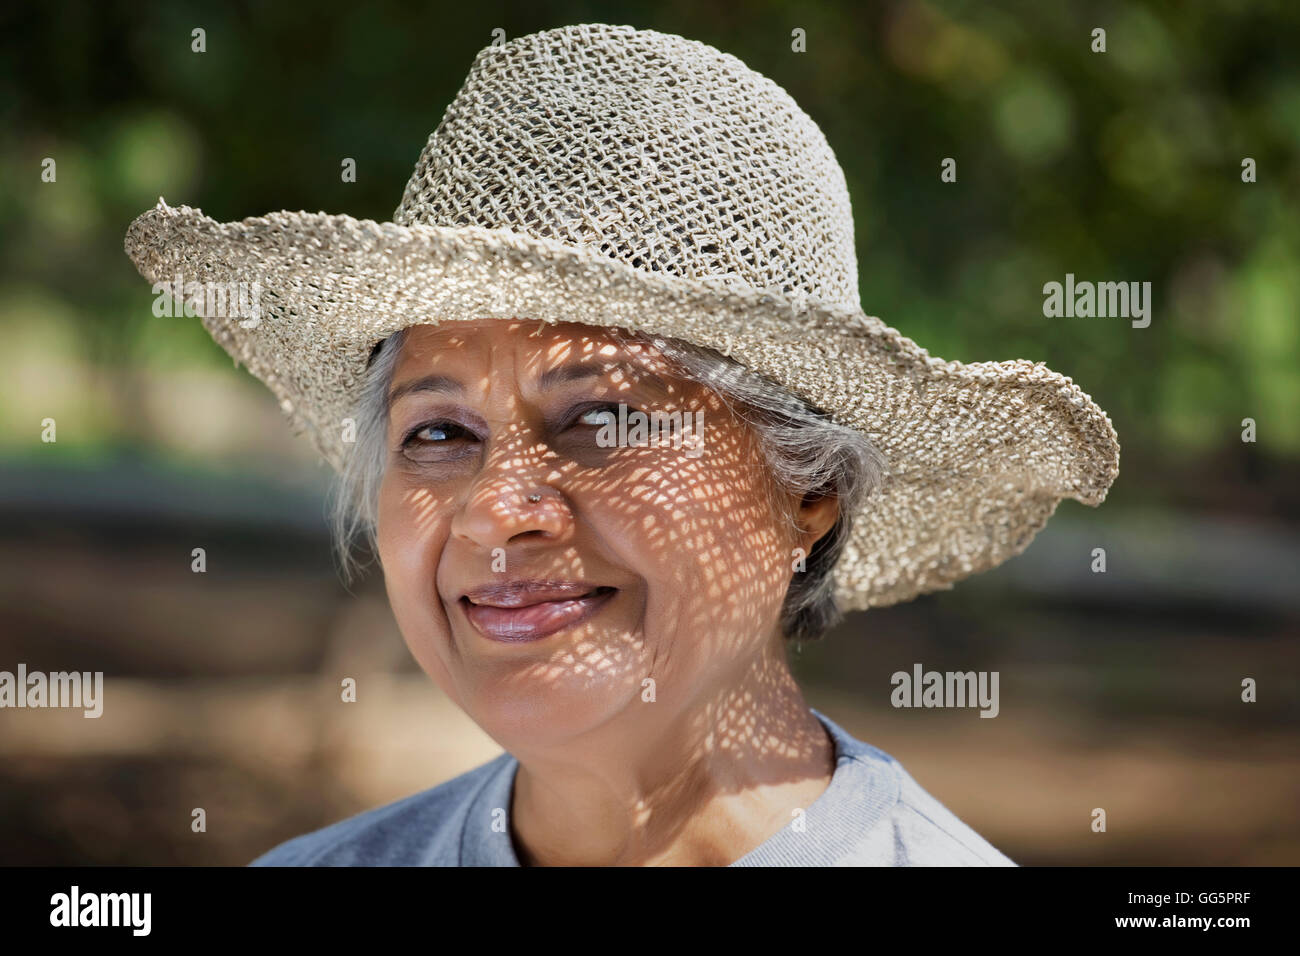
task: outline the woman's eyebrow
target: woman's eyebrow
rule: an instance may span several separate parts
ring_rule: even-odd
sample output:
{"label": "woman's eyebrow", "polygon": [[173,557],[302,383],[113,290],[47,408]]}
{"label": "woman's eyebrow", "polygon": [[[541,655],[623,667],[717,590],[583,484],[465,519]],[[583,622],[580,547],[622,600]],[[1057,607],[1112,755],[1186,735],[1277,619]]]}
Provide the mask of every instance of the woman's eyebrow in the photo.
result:
{"label": "woman's eyebrow", "polygon": [[648,384],[666,393],[671,391],[667,383],[657,375],[647,369],[624,362],[607,362],[603,363],[575,363],[559,366],[544,373],[538,379],[538,390],[544,390],[586,378],[600,377],[614,371],[620,372],[625,380],[631,382]]}
{"label": "woman's eyebrow", "polygon": [[463,387],[460,382],[448,376],[433,374],[409,381],[396,386],[388,393],[386,404],[389,410],[398,399],[407,394],[418,391],[429,391],[456,394],[463,393]]}

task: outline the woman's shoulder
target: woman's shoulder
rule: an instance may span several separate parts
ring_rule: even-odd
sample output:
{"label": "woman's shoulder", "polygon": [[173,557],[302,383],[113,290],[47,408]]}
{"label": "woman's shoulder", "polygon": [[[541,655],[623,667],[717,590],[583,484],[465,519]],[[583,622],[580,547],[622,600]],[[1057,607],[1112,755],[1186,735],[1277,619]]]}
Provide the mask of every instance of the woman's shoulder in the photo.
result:
{"label": "woman's shoulder", "polygon": [[253,860],[248,866],[454,866],[460,863],[461,841],[467,816],[482,799],[495,800],[504,785],[504,801],[508,801],[515,759],[507,752],[492,760],[432,788],[288,840]]}
{"label": "woman's shoulder", "polygon": [[899,799],[889,819],[888,833],[897,866],[1017,866],[1014,862],[963,821],[918,783],[903,766],[891,757],[899,779]]}
{"label": "woman's shoulder", "polygon": [[971,828],[918,783],[894,756],[858,739],[823,714],[814,710],[831,733],[847,785],[836,788],[837,818],[854,830],[846,853],[833,865],[940,866],[1017,866],[1009,858]]}

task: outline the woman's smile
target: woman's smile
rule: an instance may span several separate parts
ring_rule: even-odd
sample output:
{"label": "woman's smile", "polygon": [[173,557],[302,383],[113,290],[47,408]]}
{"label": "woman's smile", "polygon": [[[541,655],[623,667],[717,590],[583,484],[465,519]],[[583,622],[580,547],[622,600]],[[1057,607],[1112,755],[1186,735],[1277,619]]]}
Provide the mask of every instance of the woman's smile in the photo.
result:
{"label": "woman's smile", "polygon": [[572,627],[595,615],[609,603],[617,592],[616,588],[574,582],[520,580],[486,585],[468,590],[458,602],[470,624],[483,636],[491,640],[508,643],[536,641]]}

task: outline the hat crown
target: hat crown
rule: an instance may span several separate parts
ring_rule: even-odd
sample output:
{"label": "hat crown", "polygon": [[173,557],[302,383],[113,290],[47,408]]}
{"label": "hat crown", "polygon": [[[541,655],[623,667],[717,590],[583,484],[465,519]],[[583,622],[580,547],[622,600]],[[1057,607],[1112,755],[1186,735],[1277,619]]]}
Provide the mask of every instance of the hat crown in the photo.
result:
{"label": "hat crown", "polygon": [[745,286],[859,309],[852,212],[843,172],[820,129],[781,88],[737,59],[695,40],[631,27],[585,24],[532,34],[479,52],[465,82],[426,144],[393,218],[398,225],[471,226],[502,229],[590,249],[639,269],[730,286]]}

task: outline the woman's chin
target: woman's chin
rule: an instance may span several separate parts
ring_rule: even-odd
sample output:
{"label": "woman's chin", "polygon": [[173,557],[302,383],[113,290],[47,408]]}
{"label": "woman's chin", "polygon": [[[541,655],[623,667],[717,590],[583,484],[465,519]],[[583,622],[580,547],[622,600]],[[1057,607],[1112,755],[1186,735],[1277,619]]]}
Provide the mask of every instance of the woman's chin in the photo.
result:
{"label": "woman's chin", "polygon": [[651,675],[655,655],[646,652],[646,639],[640,629],[596,617],[538,640],[514,643],[502,642],[483,635],[466,620],[453,620],[450,634],[445,628],[423,629],[424,640],[406,643],[426,674],[454,700],[484,732],[511,751],[540,750],[578,738],[632,708],[644,707],[645,680]]}
{"label": "woman's chin", "polygon": [[512,752],[541,751],[580,738],[634,706],[648,706],[641,703],[641,677],[630,674],[620,677],[607,675],[583,677],[539,672],[530,675],[520,674],[476,688],[473,697],[464,701],[471,717],[484,731]]}

